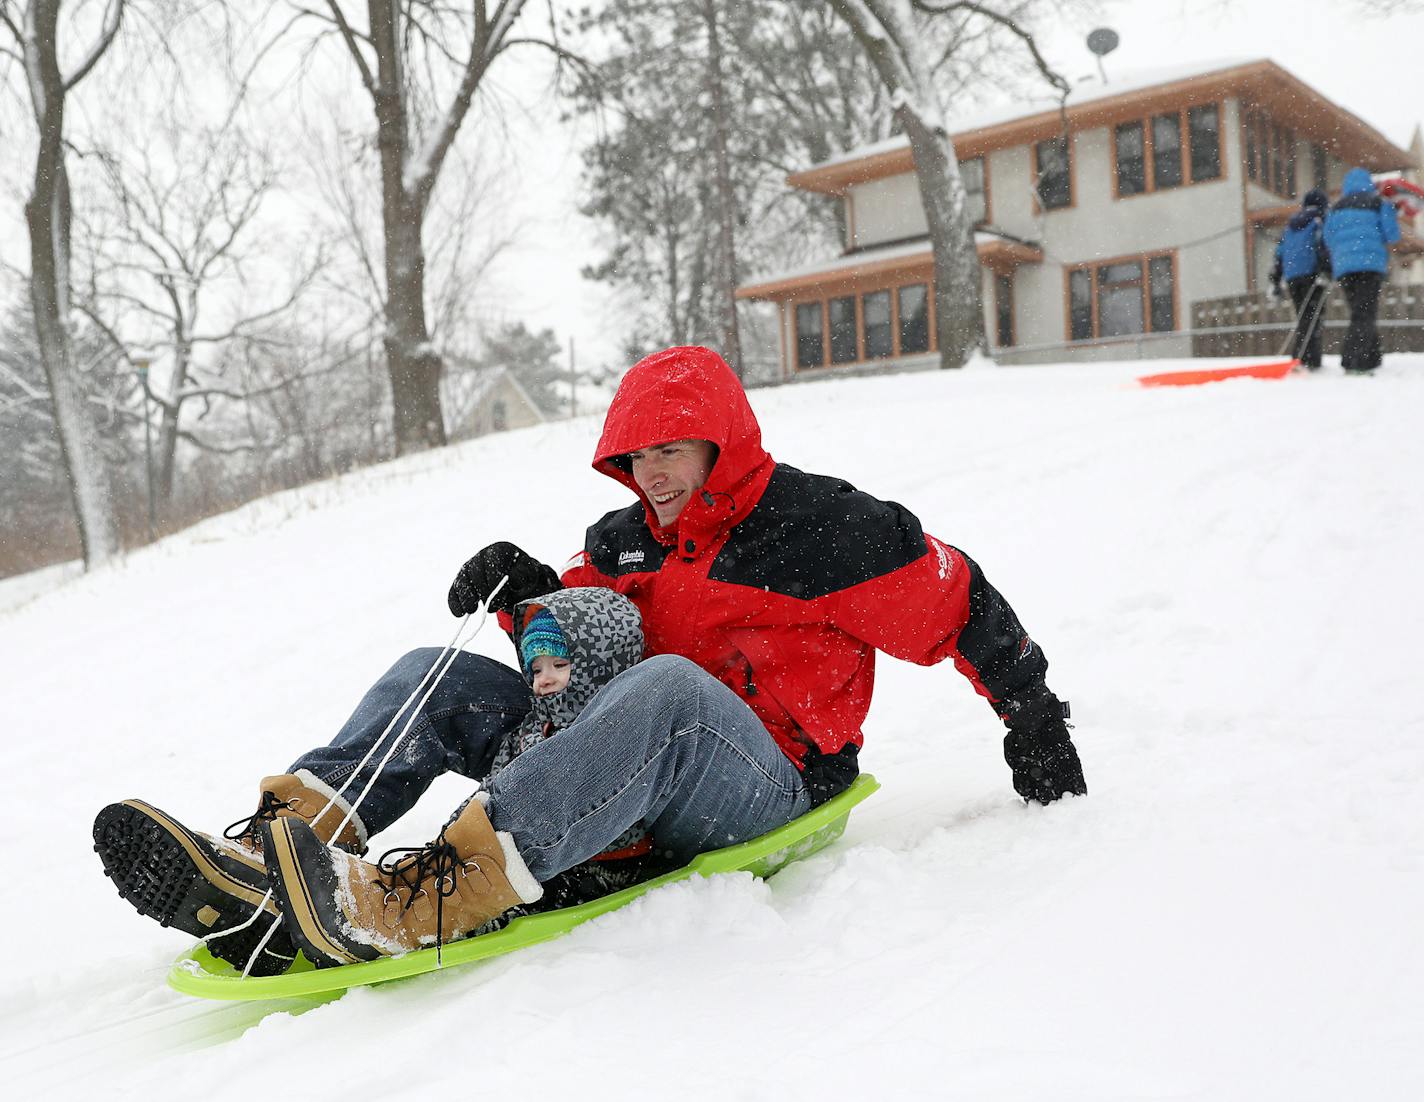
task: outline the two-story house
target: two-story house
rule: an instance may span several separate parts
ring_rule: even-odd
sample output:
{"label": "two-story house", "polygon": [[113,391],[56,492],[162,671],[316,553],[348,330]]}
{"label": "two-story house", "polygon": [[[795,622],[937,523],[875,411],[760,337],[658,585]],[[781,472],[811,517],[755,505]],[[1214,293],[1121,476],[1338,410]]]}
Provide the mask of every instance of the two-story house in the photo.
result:
{"label": "two-story house", "polygon": [[[1345,170],[1358,165],[1379,173],[1412,166],[1411,155],[1270,60],[1199,66],[1077,88],[1062,111],[1056,102],[989,110],[951,125],[951,133],[975,222],[988,343],[999,362],[1190,355],[1189,306],[1195,301],[1265,289],[1278,231],[1310,186],[1337,192]],[[739,298],[777,304],[783,374],[851,366],[925,366],[935,362],[931,251],[907,138],[899,137],[856,149],[790,176],[790,185],[842,199],[847,230],[844,254],[817,264],[757,279],[739,288]],[[1403,255],[1424,251],[1412,228],[1401,245]]]}

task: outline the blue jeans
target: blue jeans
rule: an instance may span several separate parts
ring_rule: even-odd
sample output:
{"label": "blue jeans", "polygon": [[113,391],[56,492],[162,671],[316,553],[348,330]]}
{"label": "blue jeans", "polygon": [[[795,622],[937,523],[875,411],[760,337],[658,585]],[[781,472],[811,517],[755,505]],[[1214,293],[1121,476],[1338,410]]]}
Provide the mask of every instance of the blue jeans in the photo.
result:
{"label": "blue jeans", "polygon": [[780,826],[811,809],[811,802],[800,775],[744,701],[688,659],[664,654],[644,660],[605,685],[573,724],[522,754],[492,781],[489,810],[495,828],[510,832],[531,873],[542,881],[599,853],[628,828],[641,823],[650,831],[656,848],[681,865],[700,852],[745,841]]}
{"label": "blue jeans", "polygon": [[[542,881],[595,855],[636,824],[647,826],[658,849],[681,863],[703,851],[737,843],[769,831],[810,810],[811,803],[799,773],[744,701],[693,663],[676,655],[649,658],[610,681],[568,728],[534,746],[499,773],[490,786],[489,812],[496,829],[510,832],[531,873]],[[471,777],[483,777],[504,734],[513,729],[528,707],[529,690],[516,672],[482,657],[461,654],[358,811],[369,833],[376,833],[409,809],[438,773],[451,769]],[[419,650],[405,656],[368,694],[332,745],[303,756],[291,769],[305,768],[339,788],[439,653]],[[346,794],[353,801],[384,752],[382,748]]]}
{"label": "blue jeans", "polygon": [[[460,651],[357,811],[369,835],[382,831],[412,808],[436,777],[449,770],[477,780],[487,776],[496,750],[530,710],[530,688],[516,671],[485,657]],[[331,744],[303,754],[287,771],[306,769],[339,791],[441,654],[440,648],[421,648],[405,654],[368,691]],[[354,803],[410,717],[407,711],[342,795]]]}

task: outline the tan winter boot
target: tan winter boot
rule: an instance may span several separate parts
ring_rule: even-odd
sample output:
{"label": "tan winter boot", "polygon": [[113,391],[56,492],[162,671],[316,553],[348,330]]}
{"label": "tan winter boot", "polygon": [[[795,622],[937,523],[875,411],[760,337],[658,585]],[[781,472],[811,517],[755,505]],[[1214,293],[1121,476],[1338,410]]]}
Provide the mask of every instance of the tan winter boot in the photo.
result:
{"label": "tan winter boot", "polygon": [[261,783],[261,797],[258,808],[251,818],[234,824],[224,832],[224,837],[256,856],[256,865],[262,868],[260,826],[278,817],[294,817],[307,822],[322,841],[356,853],[365,853],[367,846],[367,833],[358,814],[347,814],[351,809],[347,800],[309,771],[302,769],[295,773],[264,777]]}
{"label": "tan winter boot", "polygon": [[278,818],[263,826],[263,849],[270,879],[293,940],[312,961],[325,966],[389,957],[471,935],[514,906],[539,900],[543,889],[530,873],[508,833],[494,830],[480,799],[470,799],[432,842],[421,848],[391,850],[375,865],[323,844],[318,836],[298,818]]}
{"label": "tan winter boot", "polygon": [[[260,847],[260,826],[278,817],[317,818],[316,834],[331,838],[350,806],[310,772],[304,771],[264,778],[258,809],[253,815],[230,826],[222,838],[191,830],[158,808],[137,799],[106,806],[96,817],[93,830],[95,849],[120,895],[141,913],[197,937],[206,937],[242,926],[240,931],[208,941],[212,954],[242,969],[280,914],[271,895]],[[290,939],[279,927],[252,965],[251,974],[267,975],[285,971],[296,954]],[[337,843],[364,850],[366,829],[354,815],[338,837]],[[338,801],[321,814],[333,796]],[[247,925],[260,907],[263,914]]]}

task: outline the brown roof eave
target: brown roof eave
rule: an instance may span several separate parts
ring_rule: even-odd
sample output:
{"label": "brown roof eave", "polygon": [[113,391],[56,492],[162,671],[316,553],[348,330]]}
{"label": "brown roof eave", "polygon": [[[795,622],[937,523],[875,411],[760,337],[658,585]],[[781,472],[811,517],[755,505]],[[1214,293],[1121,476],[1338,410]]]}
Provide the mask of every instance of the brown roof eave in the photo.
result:
{"label": "brown roof eave", "polygon": [[[908,277],[929,278],[934,260],[927,244],[924,251],[902,256],[839,267],[742,286],[736,290],[735,297],[741,300],[780,301],[814,292],[856,293],[880,289]],[[976,250],[981,265],[1002,275],[1023,264],[1042,263],[1045,255],[1039,246],[1008,240],[977,243]]]}
{"label": "brown roof eave", "polygon": [[[1376,173],[1409,165],[1410,155],[1350,112],[1332,102],[1271,61],[1264,60],[1098,99],[1067,109],[1071,130],[1089,129],[1128,120],[1163,109],[1188,105],[1188,100],[1214,100],[1241,95],[1250,105],[1275,106],[1301,136],[1317,141],[1347,163],[1360,164]],[[839,195],[856,185],[913,171],[913,158],[907,145],[840,162],[809,168],[787,176],[788,185],[823,194]],[[957,155],[962,159],[1051,137],[1061,133],[1063,119],[1057,110],[1044,110],[1002,123],[951,134]]]}

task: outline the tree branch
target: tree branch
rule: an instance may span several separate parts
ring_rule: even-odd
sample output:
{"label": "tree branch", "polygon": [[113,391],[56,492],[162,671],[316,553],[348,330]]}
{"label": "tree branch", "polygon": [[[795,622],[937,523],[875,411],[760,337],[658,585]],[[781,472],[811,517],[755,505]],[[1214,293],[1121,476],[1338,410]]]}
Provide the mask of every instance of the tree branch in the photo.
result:
{"label": "tree branch", "polygon": [[360,48],[357,35],[349,25],[337,0],[326,0],[333,14],[333,21],[337,26],[350,52],[356,63],[364,85],[373,97],[378,95],[378,85]]}
{"label": "tree branch", "polygon": [[1065,102],[1072,89],[1068,81],[1049,65],[1039,50],[1035,39],[1032,34],[1025,30],[1011,17],[993,10],[971,0],[956,0],[943,4],[936,4],[929,0],[911,0],[912,6],[917,10],[931,15],[948,14],[958,11],[965,11],[985,18],[1005,28],[1018,37],[1028,49],[1041,75],[1052,84]]}
{"label": "tree branch", "polygon": [[63,91],[68,92],[84,79],[107,50],[118,32],[125,6],[126,0],[109,0],[100,36],[76,70],[70,77],[62,81]]}

